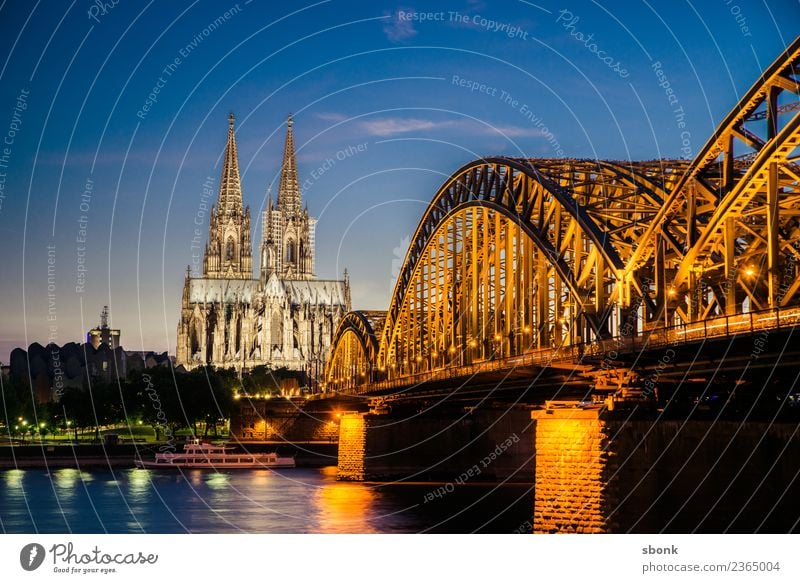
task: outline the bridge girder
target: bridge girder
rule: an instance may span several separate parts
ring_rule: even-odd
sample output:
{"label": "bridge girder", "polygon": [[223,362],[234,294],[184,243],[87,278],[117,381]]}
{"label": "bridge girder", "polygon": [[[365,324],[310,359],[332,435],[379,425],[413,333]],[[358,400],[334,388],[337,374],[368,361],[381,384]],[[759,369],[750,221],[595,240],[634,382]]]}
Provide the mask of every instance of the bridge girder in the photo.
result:
{"label": "bridge girder", "polygon": [[648,330],[800,303],[800,169],[797,152],[800,142],[800,109],[797,105],[800,37],[768,69],[721,124],[693,161],[679,160],[629,162],[563,159],[485,158],[461,167],[440,187],[421,220],[406,254],[381,331],[366,330],[355,316],[340,324],[326,378],[337,381],[348,364],[341,359],[356,358],[371,380],[393,379],[556,346],[587,345],[613,336],[636,335]]}
{"label": "bridge girder", "polygon": [[581,343],[610,336],[620,328],[628,310],[638,310],[638,303],[632,300],[639,283],[620,280],[626,258],[633,250],[641,225],[656,212],[664,197],[663,179],[656,178],[655,165],[645,163],[638,172],[621,165],[580,160],[539,160],[491,158],[476,161],[458,170],[437,192],[412,240],[395,289],[380,344],[378,368],[392,375],[392,368],[421,369],[451,353],[461,361],[473,359],[472,353],[483,359],[519,351],[523,347]]}
{"label": "bridge girder", "polygon": [[[718,314],[735,314],[747,303],[749,309],[786,305],[797,301],[797,197],[800,172],[795,151],[800,141],[800,112],[796,106],[799,88],[797,75],[800,68],[800,40],[799,36],[770,66],[724,119],[669,193],[663,205],[643,234],[626,267],[628,274],[649,266],[656,270],[657,285],[652,291],[652,301],[659,309],[651,315],[653,320],[668,323],[697,321]],[[767,264],[761,269],[762,258]]]}
{"label": "bridge girder", "polygon": [[342,318],[337,327],[332,343],[331,353],[325,368],[324,377],[329,386],[333,388],[343,384],[349,386],[365,384],[373,380],[374,363],[376,362],[379,346],[379,336],[382,328],[386,313],[379,311],[350,311]]}

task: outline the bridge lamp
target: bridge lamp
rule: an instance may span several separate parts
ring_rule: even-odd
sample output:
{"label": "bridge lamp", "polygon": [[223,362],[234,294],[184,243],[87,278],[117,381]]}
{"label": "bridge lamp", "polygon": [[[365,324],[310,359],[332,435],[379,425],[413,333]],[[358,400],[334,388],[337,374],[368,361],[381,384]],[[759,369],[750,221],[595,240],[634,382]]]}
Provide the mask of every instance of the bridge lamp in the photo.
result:
{"label": "bridge lamp", "polygon": [[499,334],[495,334],[494,338],[496,341],[500,341],[501,339],[501,335]]}
{"label": "bridge lamp", "polygon": [[748,277],[752,277],[754,274],[755,276],[755,271],[753,267],[751,266],[747,266],[745,270],[745,275]]}
{"label": "bridge lamp", "polygon": [[422,356],[418,355],[417,355],[415,360],[418,362],[421,362],[422,360]]}
{"label": "bridge lamp", "polygon": [[469,341],[469,345],[471,348],[475,348],[477,345],[477,343],[474,339]]}
{"label": "bridge lamp", "polygon": [[530,326],[525,326],[524,328],[524,332],[526,333],[530,333],[531,331],[531,330]]}
{"label": "bridge lamp", "polygon": [[438,352],[434,352],[430,355],[434,358],[438,358]]}
{"label": "bridge lamp", "polygon": [[449,351],[451,354],[456,352],[456,348],[453,346],[452,345],[449,349]]}
{"label": "bridge lamp", "polygon": [[676,296],[677,293],[675,289],[673,288],[669,288],[668,293],[669,296],[672,297]]}

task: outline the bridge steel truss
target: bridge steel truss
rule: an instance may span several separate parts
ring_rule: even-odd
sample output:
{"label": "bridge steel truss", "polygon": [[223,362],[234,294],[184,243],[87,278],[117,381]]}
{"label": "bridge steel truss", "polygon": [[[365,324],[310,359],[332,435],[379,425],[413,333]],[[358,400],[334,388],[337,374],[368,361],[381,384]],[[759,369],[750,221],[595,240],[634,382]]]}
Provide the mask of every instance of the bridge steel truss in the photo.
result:
{"label": "bridge steel truss", "polygon": [[340,324],[325,375],[327,385],[340,390],[447,369],[559,347],[587,346],[616,337],[636,337],[656,330],[800,304],[800,167],[797,163],[800,140],[800,110],[797,106],[800,47],[799,37],[749,90],[692,161],[613,162],[569,159],[486,158],[474,161],[457,170],[438,190],[421,220],[409,247],[386,314],[352,312]]}

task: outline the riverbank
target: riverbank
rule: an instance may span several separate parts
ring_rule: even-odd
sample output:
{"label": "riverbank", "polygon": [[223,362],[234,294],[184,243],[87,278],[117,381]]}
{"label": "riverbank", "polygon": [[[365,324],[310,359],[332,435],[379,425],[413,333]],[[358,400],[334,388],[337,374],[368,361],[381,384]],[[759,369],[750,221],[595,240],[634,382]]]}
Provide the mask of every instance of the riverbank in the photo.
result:
{"label": "riverbank", "polygon": [[[83,444],[32,444],[0,446],[0,469],[35,468],[47,469],[56,468],[117,468],[134,467],[134,460],[138,455],[146,459],[153,456],[162,444],[152,443],[150,444],[121,444],[115,445]],[[278,451],[285,455],[294,455],[298,467],[312,468],[335,465],[338,453],[338,444],[317,442],[297,443],[275,442],[262,442],[236,446],[236,451],[256,453]]]}

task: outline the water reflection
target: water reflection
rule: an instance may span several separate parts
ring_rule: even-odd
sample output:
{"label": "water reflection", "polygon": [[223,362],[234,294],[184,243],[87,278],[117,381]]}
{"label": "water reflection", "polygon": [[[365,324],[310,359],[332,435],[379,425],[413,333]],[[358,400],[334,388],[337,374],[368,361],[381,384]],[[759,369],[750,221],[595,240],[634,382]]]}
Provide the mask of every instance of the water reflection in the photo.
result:
{"label": "water reflection", "polygon": [[417,532],[430,529],[449,532],[470,532],[478,527],[490,532],[510,532],[530,515],[530,506],[509,509],[509,500],[528,499],[513,488],[499,490],[494,498],[484,501],[485,489],[474,490],[466,488],[432,504],[421,505],[429,486],[392,486],[336,481],[336,467],[320,469],[261,470],[221,473],[198,470],[184,473],[134,469],[114,471],[100,470],[89,473],[68,469],[58,470],[50,474],[35,470],[0,470],[0,529],[10,533],[119,533],[134,532],[157,533],[212,533],[235,532],[273,533],[342,533]]}
{"label": "water reflection", "polygon": [[122,480],[127,482],[127,490],[125,494],[131,505],[144,504],[148,502],[153,493],[153,486],[150,478],[150,474],[148,470],[131,470]]}
{"label": "water reflection", "polygon": [[378,531],[370,522],[369,511],[375,507],[376,496],[375,489],[358,484],[339,482],[334,482],[318,489],[313,503],[317,506],[318,520],[318,531],[322,533],[373,533]]}
{"label": "water reflection", "polygon": [[13,489],[20,489],[22,486],[22,480],[25,475],[25,470],[15,469],[3,471],[4,478],[4,486],[10,490]]}

